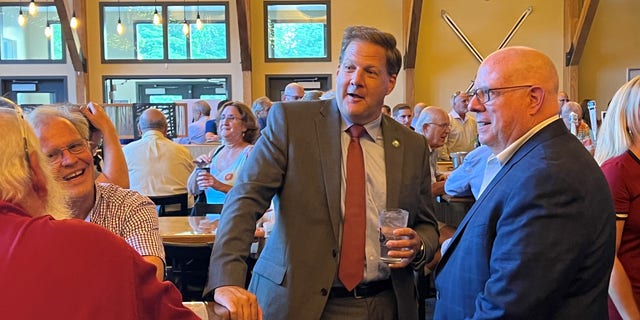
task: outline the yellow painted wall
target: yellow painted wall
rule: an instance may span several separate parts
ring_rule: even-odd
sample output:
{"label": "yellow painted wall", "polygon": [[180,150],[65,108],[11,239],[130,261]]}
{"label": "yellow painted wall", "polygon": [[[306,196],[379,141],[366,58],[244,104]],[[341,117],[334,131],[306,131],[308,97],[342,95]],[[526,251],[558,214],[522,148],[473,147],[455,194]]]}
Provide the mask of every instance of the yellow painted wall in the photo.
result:
{"label": "yellow painted wall", "polygon": [[457,0],[433,0],[424,2],[423,6],[415,78],[415,101],[438,106],[450,110],[450,95],[459,90],[466,90],[475,76],[479,63],[476,59],[458,38],[441,16],[441,10],[445,10],[480,53],[484,57],[495,51],[527,7],[532,6],[532,12],[522,24],[509,43],[509,45],[523,45],[532,47],[542,51],[551,57],[559,71],[559,77],[562,77],[563,57],[563,1],[557,0],[491,0],[479,1]]}
{"label": "yellow painted wall", "polygon": [[576,100],[591,98],[597,100],[598,110],[605,110],[608,103],[619,87],[626,82],[627,68],[640,68],[640,38],[638,24],[638,17],[640,17],[640,1],[634,0],[610,0],[600,2],[580,65],[579,72],[579,96]]}
{"label": "yellow painted wall", "polygon": [[[449,97],[452,92],[467,88],[479,64],[441,19],[440,10],[447,10],[456,22],[483,55],[487,55],[494,50],[528,5],[532,5],[533,11],[509,44],[533,46],[550,55],[558,68],[561,77],[564,60],[563,39],[563,0],[430,0],[423,2],[423,7],[415,77],[415,101],[421,101],[449,109]],[[334,0],[331,4],[331,43],[332,61],[309,63],[264,63],[263,0],[250,0],[250,31],[253,65],[250,97],[255,98],[265,94],[265,74],[335,74],[342,32],[346,26],[354,24],[372,25],[394,34],[398,40],[398,48],[404,53],[410,0]],[[640,0],[610,0],[600,2],[579,69],[579,96],[573,99],[595,98],[601,108],[607,103],[619,86],[626,82],[626,71],[628,67],[640,68],[640,37],[636,36],[634,27],[640,11]],[[97,101],[103,101],[102,77],[107,76],[148,75],[152,76],[211,75],[232,75],[232,97],[239,100],[244,96],[240,60],[235,1],[229,1],[231,45],[231,62],[219,64],[102,64],[100,49],[99,1],[86,0],[88,44],[88,97]],[[69,101],[75,101],[75,82],[73,68],[69,63],[63,65],[41,64],[0,64],[0,76],[47,75],[66,75],[69,81]],[[401,71],[396,88],[386,101],[390,105],[407,100],[404,96],[405,76]]]}

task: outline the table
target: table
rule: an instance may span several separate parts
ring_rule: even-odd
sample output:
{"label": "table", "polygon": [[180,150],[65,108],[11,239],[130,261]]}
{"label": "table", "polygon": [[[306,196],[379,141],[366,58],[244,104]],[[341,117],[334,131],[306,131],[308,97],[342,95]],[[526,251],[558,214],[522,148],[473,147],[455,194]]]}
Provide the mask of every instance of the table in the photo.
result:
{"label": "table", "polygon": [[445,194],[439,197],[440,198],[438,202],[439,205],[436,209],[436,218],[440,221],[450,226],[457,227],[473,204],[475,200],[474,196],[463,197],[455,197]]}
{"label": "table", "polygon": [[160,235],[163,241],[163,242],[184,243],[201,244],[215,242],[215,233],[200,233],[196,231],[196,228],[202,220],[206,220],[206,217],[198,216],[181,216],[177,217],[158,217]]}
{"label": "table", "polygon": [[230,319],[230,314],[228,309],[221,305],[215,302],[209,302],[195,301],[193,302],[183,302],[184,306],[192,310],[196,315],[205,320],[225,320]]}

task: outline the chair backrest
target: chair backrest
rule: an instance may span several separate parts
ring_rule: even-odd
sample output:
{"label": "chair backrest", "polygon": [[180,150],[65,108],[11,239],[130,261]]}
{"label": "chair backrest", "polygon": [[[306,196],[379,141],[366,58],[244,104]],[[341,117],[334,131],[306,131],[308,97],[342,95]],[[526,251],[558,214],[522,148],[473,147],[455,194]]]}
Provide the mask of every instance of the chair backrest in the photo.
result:
{"label": "chair backrest", "polygon": [[[161,196],[148,196],[158,207],[158,216],[189,216],[188,205],[188,193],[182,193],[180,194]],[[167,211],[165,207],[174,204],[180,204],[180,211]]]}
{"label": "chair backrest", "polygon": [[223,204],[219,204],[199,203],[195,203],[191,213],[192,216],[204,216],[208,213],[217,213],[217,214],[221,213],[223,208]]}

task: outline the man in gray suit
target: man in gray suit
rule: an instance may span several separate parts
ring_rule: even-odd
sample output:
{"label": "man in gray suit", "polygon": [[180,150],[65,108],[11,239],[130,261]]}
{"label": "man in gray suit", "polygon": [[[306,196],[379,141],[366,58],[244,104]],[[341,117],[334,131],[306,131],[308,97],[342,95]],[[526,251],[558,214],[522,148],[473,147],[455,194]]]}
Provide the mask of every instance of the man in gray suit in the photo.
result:
{"label": "man in gray suit", "polygon": [[[417,319],[417,298],[412,272],[431,258],[438,245],[438,235],[431,202],[429,156],[426,140],[390,118],[380,116],[384,97],[392,91],[402,61],[393,35],[368,27],[356,26],[347,28],[344,35],[337,74],[336,99],[307,103],[275,103],[269,114],[269,126],[264,130],[236,184],[227,196],[212,255],[206,294],[212,294],[215,300],[230,309],[234,319],[259,319],[263,311],[265,319],[334,319],[347,317],[351,319]],[[364,127],[366,131],[359,139],[364,155],[366,197],[362,195],[362,224],[358,227],[344,229],[347,191],[347,147],[352,139],[346,131],[351,125]],[[398,229],[394,232],[401,240],[389,241],[390,255],[402,258],[400,263],[387,265],[381,262],[378,226],[378,212],[385,208],[402,208],[409,211],[408,227]],[[256,221],[266,209],[274,196],[276,219],[274,228],[254,269],[249,291],[242,288],[247,268],[245,262],[253,236]],[[349,284],[342,278],[341,253],[353,243],[342,240],[353,235],[359,228],[362,233],[362,260],[356,267],[357,282]]]}

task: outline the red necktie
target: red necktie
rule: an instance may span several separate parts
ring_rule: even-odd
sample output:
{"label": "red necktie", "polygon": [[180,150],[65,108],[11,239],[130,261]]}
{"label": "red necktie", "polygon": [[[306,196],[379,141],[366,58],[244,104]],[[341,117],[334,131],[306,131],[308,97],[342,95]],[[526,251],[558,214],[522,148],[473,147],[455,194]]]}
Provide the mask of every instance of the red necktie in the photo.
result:
{"label": "red necktie", "polygon": [[346,289],[351,291],[362,280],[364,271],[365,251],[365,228],[366,224],[365,183],[365,176],[363,152],[359,140],[365,130],[361,125],[353,125],[347,130],[351,137],[348,149],[347,156],[345,206],[341,251],[338,276]]}

